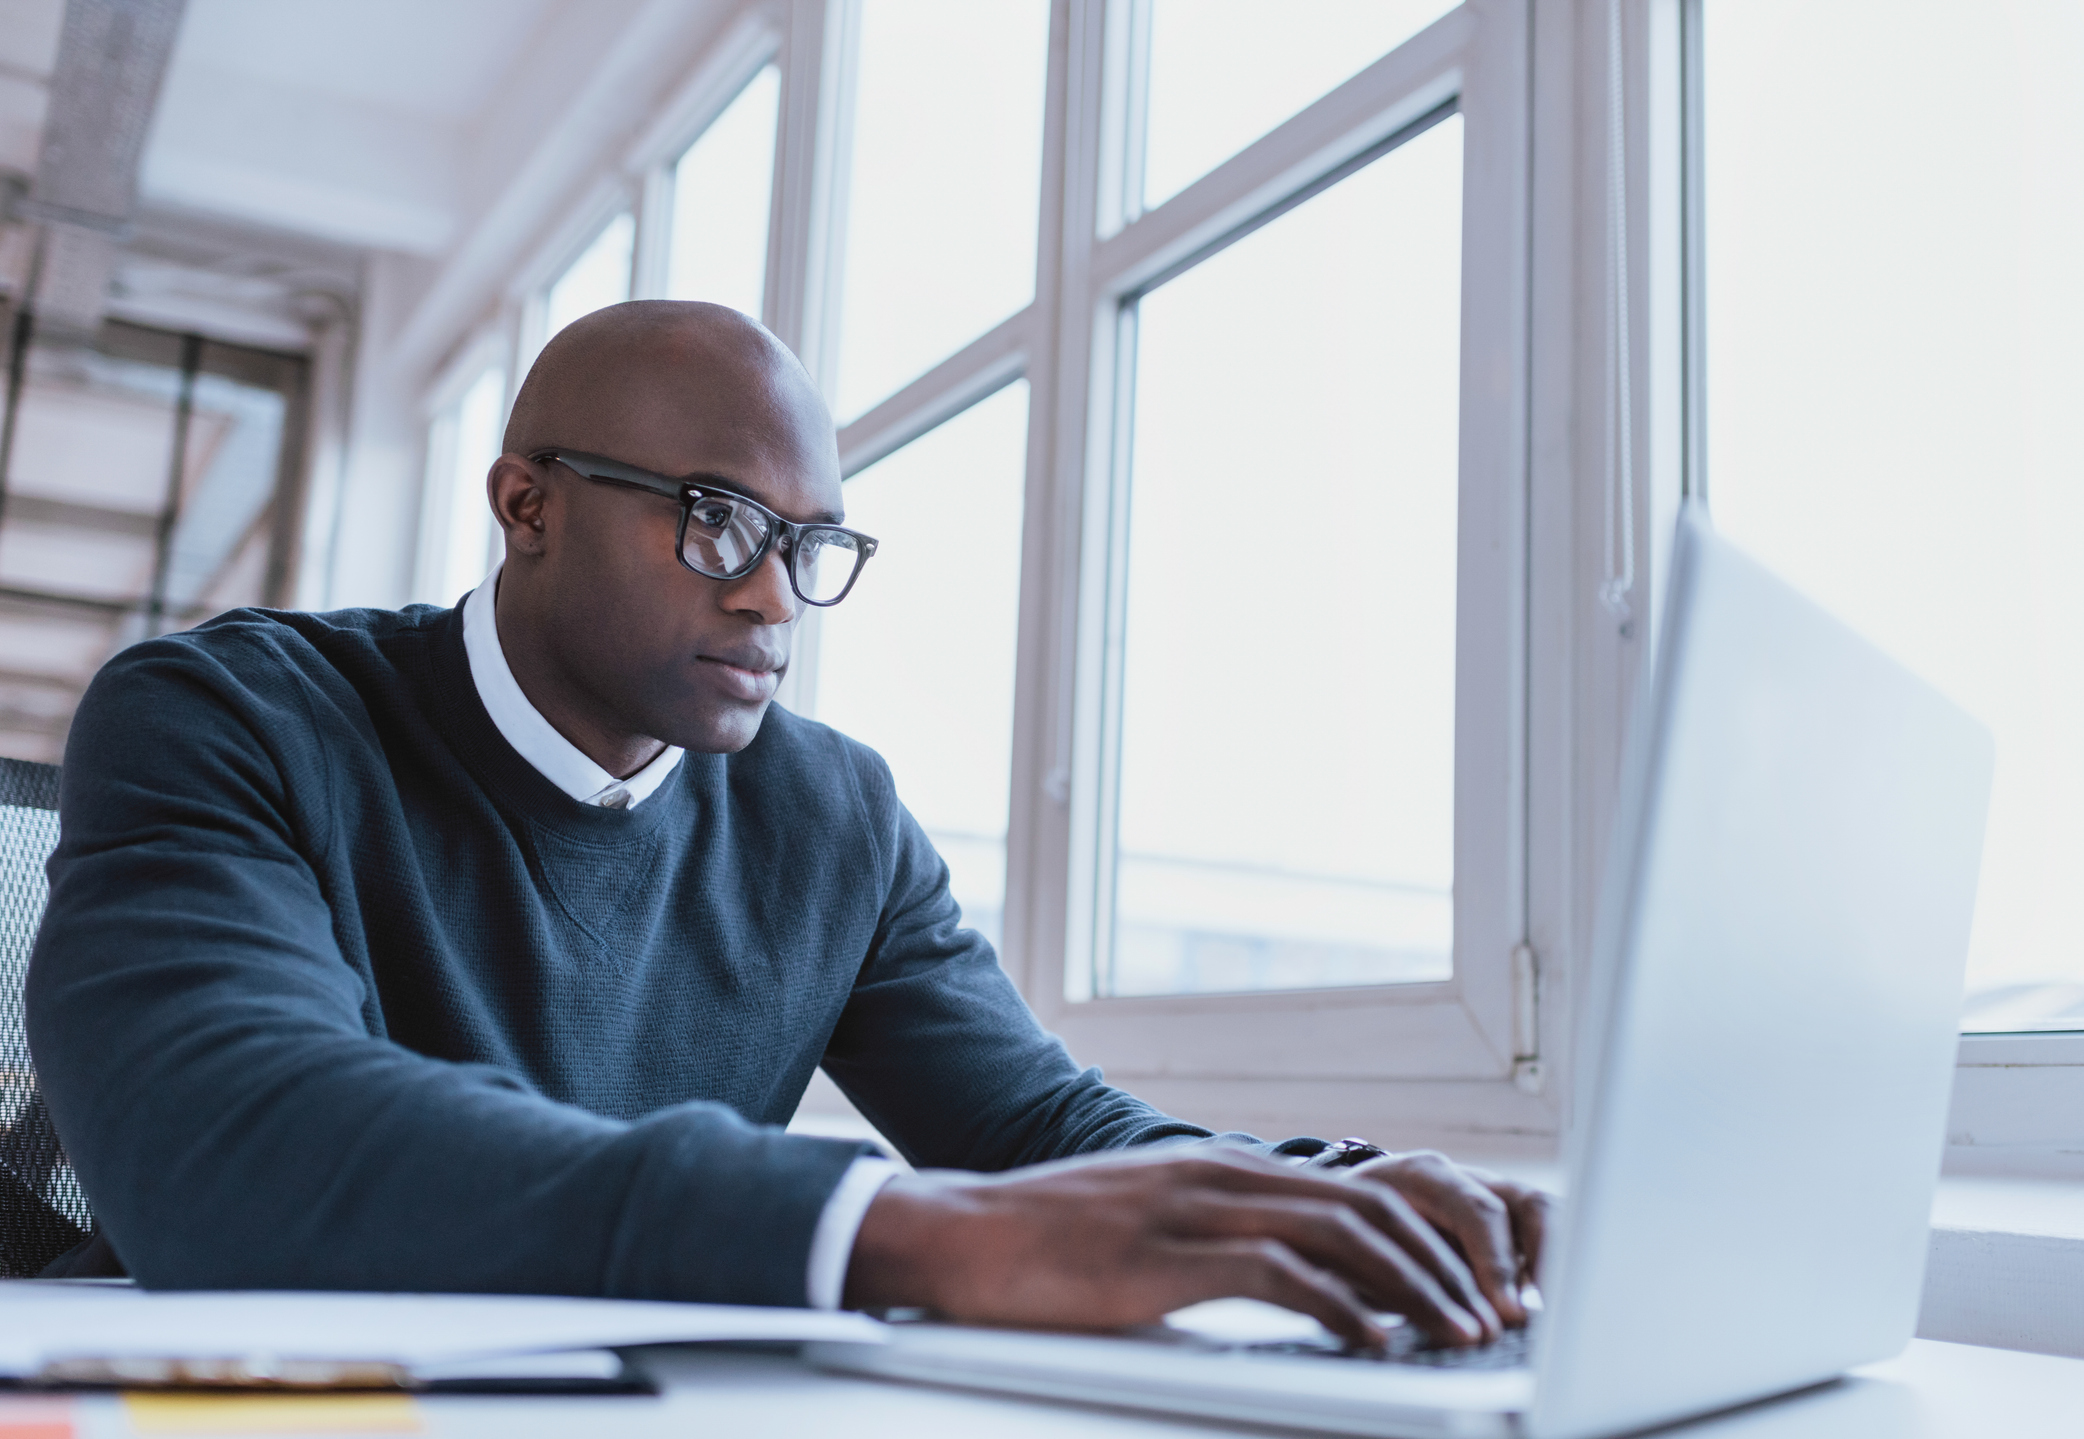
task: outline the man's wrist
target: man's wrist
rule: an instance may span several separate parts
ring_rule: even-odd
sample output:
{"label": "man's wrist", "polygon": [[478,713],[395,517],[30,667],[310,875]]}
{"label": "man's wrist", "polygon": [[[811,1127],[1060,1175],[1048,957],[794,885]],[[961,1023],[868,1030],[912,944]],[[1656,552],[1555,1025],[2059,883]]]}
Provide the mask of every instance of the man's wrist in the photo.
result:
{"label": "man's wrist", "polygon": [[970,1208],[959,1186],[916,1174],[898,1175],[882,1186],[865,1213],[855,1238],[846,1275],[843,1304],[848,1309],[945,1308],[941,1281],[960,1265],[952,1222]]}
{"label": "man's wrist", "polygon": [[879,1192],[900,1173],[899,1166],[879,1156],[863,1155],[855,1160],[827,1198],[813,1234],[807,1266],[806,1299],[810,1308],[832,1310],[842,1306],[846,1277],[862,1223]]}

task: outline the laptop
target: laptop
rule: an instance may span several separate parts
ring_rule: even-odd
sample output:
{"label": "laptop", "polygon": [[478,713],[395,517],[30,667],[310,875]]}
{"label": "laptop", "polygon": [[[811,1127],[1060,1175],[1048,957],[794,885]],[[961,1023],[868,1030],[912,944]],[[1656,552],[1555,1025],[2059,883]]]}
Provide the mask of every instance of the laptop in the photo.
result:
{"label": "laptop", "polygon": [[1659,654],[1631,730],[1577,1039],[1581,1090],[1566,1142],[1567,1198],[1544,1265],[1545,1309],[1532,1327],[1484,1350],[1428,1350],[1401,1331],[1388,1359],[1343,1354],[1327,1337],[1256,1338],[1177,1323],[1126,1337],[1027,1333],[927,1323],[894,1326],[888,1345],[812,1345],[812,1362],[848,1371],[1251,1422],[1379,1436],[1589,1436],[1632,1431],[1816,1385],[1900,1350],[1914,1333],[1957,1041],[1957,1023],[1993,761],[1988,733],[1962,711],[1688,513],[1679,522]]}

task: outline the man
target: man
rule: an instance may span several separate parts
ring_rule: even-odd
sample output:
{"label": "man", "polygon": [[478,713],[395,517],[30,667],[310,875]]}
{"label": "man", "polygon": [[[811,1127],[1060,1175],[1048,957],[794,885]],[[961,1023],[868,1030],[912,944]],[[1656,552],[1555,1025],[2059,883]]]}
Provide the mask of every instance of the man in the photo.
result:
{"label": "man", "polygon": [[[1401,1310],[1442,1342],[1474,1343],[1520,1321],[1544,1220],[1541,1196],[1428,1155],[1381,1159],[1343,1174],[1296,1165],[1323,1142],[1226,1146],[1080,1071],[1036,1022],[949,896],[946,872],[872,751],[770,705],[804,602],[840,595],[873,544],[844,530],[833,426],[806,374],[771,334],[721,306],[642,301],[602,310],[556,336],[523,384],[487,493],[507,540],[505,565],[453,611],[236,614],[123,652],[94,681],[71,730],[51,897],[27,987],[29,1033],[53,1115],[99,1217],[98,1255],[151,1285],[553,1292],[757,1303],[929,1307],[959,1319],[1049,1325],[1122,1326],[1218,1295],[1252,1295],[1310,1313],[1359,1346],[1382,1340],[1371,1311]],[[902,1175],[863,1145],[781,1130],[819,1064],[921,1171]]]}

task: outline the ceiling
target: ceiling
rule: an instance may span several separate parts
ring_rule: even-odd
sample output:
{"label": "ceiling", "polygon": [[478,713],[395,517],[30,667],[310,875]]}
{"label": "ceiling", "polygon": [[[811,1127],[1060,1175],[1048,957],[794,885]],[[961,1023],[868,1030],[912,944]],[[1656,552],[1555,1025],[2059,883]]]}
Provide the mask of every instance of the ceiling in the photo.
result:
{"label": "ceiling", "polygon": [[278,83],[308,96],[322,96],[376,113],[460,125],[482,112],[490,92],[525,47],[548,7],[548,0],[299,0],[189,0],[174,57],[175,67]]}
{"label": "ceiling", "polygon": [[[465,218],[461,208],[473,188],[465,172],[482,117],[554,12],[575,6],[540,0],[188,0],[143,158],[139,187],[142,206],[193,211],[359,247],[436,255],[452,244]],[[46,84],[55,64],[64,0],[0,0],[0,173],[33,174],[40,148]]]}
{"label": "ceiling", "polygon": [[[683,85],[726,6],[722,0],[185,0],[168,50],[163,35],[146,78],[165,70],[135,164],[136,204],[90,237],[101,264],[85,288],[109,319],[278,351],[309,352],[324,325],[355,336],[357,373],[423,375],[564,217],[574,195],[601,182],[600,157],[624,149]],[[136,597],[170,564],[158,551],[170,462],[168,404],[94,368],[76,330],[72,350],[32,358],[0,508],[0,753],[55,760],[81,688],[112,650],[156,626]],[[67,0],[0,0],[0,339],[16,298],[35,285],[38,348],[60,345],[48,299],[60,225],[42,211],[47,136],[97,113],[98,93],[67,78],[82,52],[79,29],[60,63]],[[267,421],[198,396],[172,553],[171,624],[260,596],[273,465],[255,457]]]}
{"label": "ceiling", "polygon": [[553,6],[545,0],[189,0],[143,159],[140,188],[144,202],[201,210],[367,247],[436,255],[453,242],[463,221],[468,152],[479,118]]}
{"label": "ceiling", "polygon": [[[300,348],[310,337],[298,291],[351,292],[369,255],[396,255],[426,290],[410,363],[427,364],[464,312],[484,303],[483,283],[449,276],[515,264],[596,170],[603,148],[623,143],[670,99],[729,6],[726,0],[185,0],[180,15],[136,168],[135,236],[117,258],[116,313],[144,323],[191,327],[245,342]],[[67,0],[0,0],[0,210],[10,213],[38,170]],[[0,292],[23,286],[34,246],[25,224],[0,224]],[[242,309],[254,318],[243,330],[228,328]]]}

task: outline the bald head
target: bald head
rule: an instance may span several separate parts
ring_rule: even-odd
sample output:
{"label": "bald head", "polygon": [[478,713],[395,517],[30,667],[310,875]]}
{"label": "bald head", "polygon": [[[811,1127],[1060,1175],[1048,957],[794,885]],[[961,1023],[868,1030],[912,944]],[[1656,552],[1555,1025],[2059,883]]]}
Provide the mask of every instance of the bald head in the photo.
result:
{"label": "bald head", "polygon": [[702,302],[642,301],[610,306],[570,324],[546,345],[516,397],[501,456],[488,476],[488,494],[507,541],[497,598],[499,640],[522,690],[551,724],[612,773],[627,775],[667,743],[710,752],[731,752],[752,741],[788,659],[799,605],[778,547],[747,575],[726,582],[695,573],[677,558],[681,505],[671,496],[598,483],[538,454],[555,449],[597,455],[670,479],[700,476],[704,488],[736,491],[795,523],[836,520],[843,506],[833,424],[817,390],[796,358],[767,330],[733,309]]}
{"label": "bald head", "polygon": [[549,341],[531,368],[515,401],[503,443],[506,453],[524,455],[555,446],[606,454],[643,466],[646,461],[615,449],[633,433],[661,427],[745,432],[777,427],[813,450],[833,446],[830,416],[801,363],[770,331],[736,310],[705,302],[646,300],[608,306],[573,322]]}

